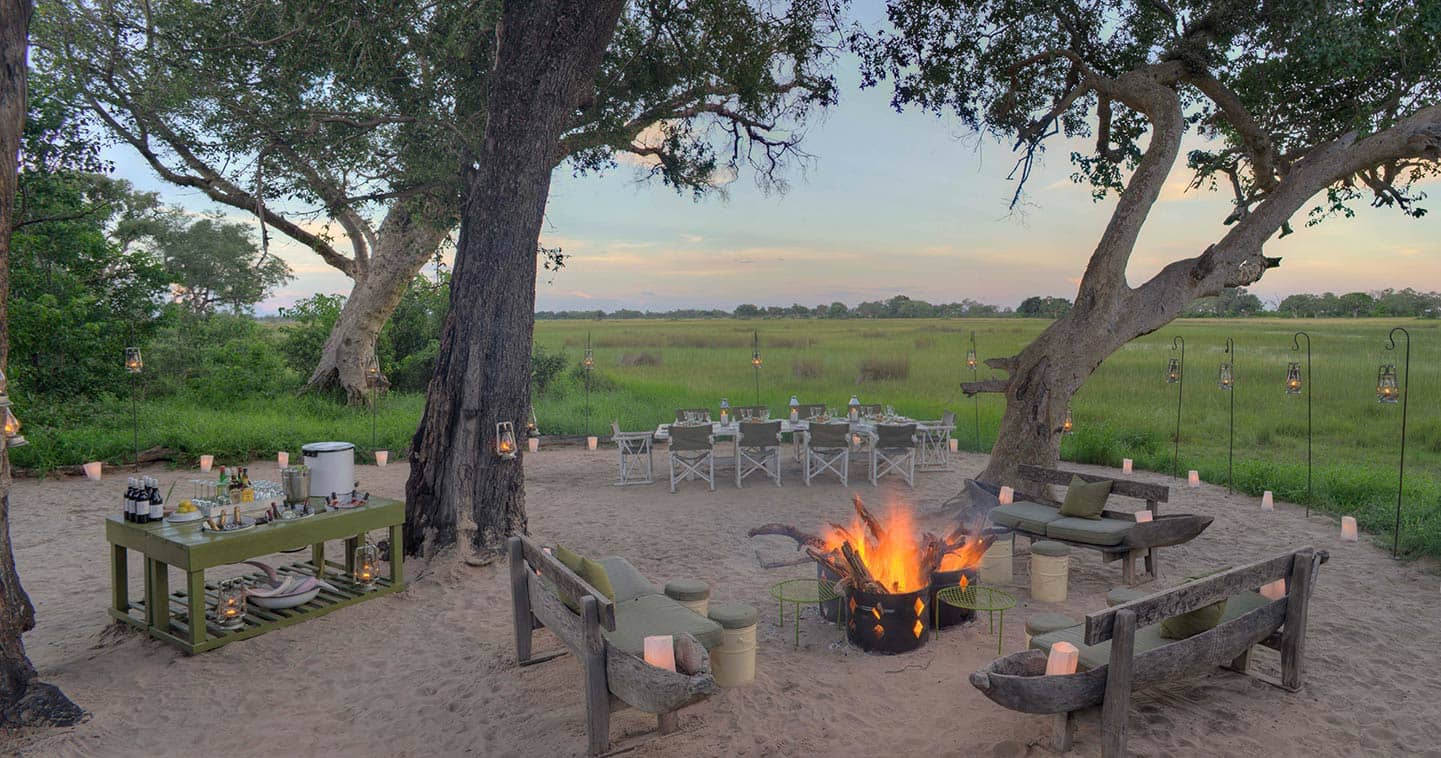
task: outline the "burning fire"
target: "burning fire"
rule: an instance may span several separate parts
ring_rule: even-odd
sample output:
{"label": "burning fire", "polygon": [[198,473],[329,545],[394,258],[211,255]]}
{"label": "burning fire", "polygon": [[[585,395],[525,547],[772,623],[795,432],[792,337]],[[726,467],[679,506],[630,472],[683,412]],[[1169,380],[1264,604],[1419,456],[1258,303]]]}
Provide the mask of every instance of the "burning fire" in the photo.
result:
{"label": "burning fire", "polygon": [[[847,527],[831,522],[821,536],[825,553],[839,551],[843,544],[848,544],[876,581],[892,593],[905,593],[919,590],[929,585],[930,577],[924,567],[927,536],[934,545],[936,541],[934,535],[922,535],[916,527],[910,509],[903,503],[891,503],[884,514],[878,517],[869,515],[856,495],[856,514]],[[977,539],[967,539],[965,543],[940,559],[939,571],[951,571],[978,566],[987,544]]]}

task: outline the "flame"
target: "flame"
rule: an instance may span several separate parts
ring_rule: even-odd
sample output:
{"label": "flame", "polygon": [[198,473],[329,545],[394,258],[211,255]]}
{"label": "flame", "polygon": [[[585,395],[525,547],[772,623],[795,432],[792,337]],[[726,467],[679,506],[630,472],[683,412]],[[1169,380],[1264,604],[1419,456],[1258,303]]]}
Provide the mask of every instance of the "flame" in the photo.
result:
{"label": "flame", "polygon": [[[857,514],[844,529],[829,525],[823,535],[825,551],[839,550],[843,543],[848,543],[876,579],[893,593],[913,592],[930,584],[930,576],[922,576],[921,561],[922,540],[907,506],[900,502],[889,504],[884,514],[876,514],[885,538],[877,541]],[[943,557],[939,570],[950,571],[978,566],[985,549],[981,540],[971,539],[961,548]]]}
{"label": "flame", "polygon": [[985,545],[980,539],[968,539],[962,547],[944,556],[940,566],[940,571],[952,571],[978,567],[985,552]]}

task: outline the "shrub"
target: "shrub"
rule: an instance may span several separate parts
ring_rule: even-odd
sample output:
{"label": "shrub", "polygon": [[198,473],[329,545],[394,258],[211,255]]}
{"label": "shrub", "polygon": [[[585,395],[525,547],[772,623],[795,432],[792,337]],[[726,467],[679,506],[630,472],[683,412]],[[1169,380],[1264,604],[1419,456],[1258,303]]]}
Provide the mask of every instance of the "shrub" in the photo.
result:
{"label": "shrub", "polygon": [[634,354],[626,353],[621,355],[618,361],[619,365],[624,367],[657,366],[661,364],[661,356],[657,353],[646,351]]}
{"label": "shrub", "polygon": [[387,374],[393,390],[405,392],[421,392],[425,391],[434,372],[439,346],[439,340],[431,340],[429,344],[420,350],[400,359]]}
{"label": "shrub", "polygon": [[858,383],[891,380],[905,380],[909,378],[910,371],[909,358],[905,356],[895,357],[874,357],[863,359],[860,364]]}
{"label": "shrub", "polygon": [[279,309],[280,316],[291,322],[282,329],[283,338],[280,344],[280,350],[286,363],[296,372],[308,375],[319,361],[324,346],[344,304],[344,296],[320,294],[297,301],[293,307]]}
{"label": "shrub", "polygon": [[823,371],[822,365],[820,361],[808,358],[802,358],[793,360],[792,367],[792,373],[795,378],[800,379],[813,379],[818,378],[822,375]]}
{"label": "shrub", "polygon": [[558,352],[549,352],[543,346],[535,345],[531,360],[531,378],[533,387],[536,393],[543,394],[550,389],[554,381],[564,370],[568,362],[566,354],[563,350]]}

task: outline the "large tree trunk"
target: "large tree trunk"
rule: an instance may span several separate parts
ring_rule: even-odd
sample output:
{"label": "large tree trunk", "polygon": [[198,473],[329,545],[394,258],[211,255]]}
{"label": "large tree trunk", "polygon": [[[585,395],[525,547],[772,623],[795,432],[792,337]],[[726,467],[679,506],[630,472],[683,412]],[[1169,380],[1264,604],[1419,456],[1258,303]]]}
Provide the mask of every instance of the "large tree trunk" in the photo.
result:
{"label": "large tree trunk", "polygon": [[495,65],[487,86],[488,119],[479,151],[463,168],[464,192],[457,256],[451,286],[451,308],[442,331],[441,348],[427,395],[427,404],[410,453],[411,474],[407,485],[406,553],[419,554],[456,541],[461,504],[467,505],[475,528],[472,545],[481,550],[497,549],[508,536],[526,529],[521,458],[502,460],[495,452],[496,424],[505,420],[522,430],[528,412],[537,244],[559,138],[578,108],[584,107],[602,57],[617,24],[625,0],[596,0],[580,3],[563,0],[534,0],[505,4],[499,27]]}
{"label": "large tree trunk", "polygon": [[[412,280],[435,254],[447,234],[447,219],[452,217],[438,197],[410,201],[398,201],[388,212],[377,233],[377,247],[364,270],[357,270],[354,285],[324,346],[321,357],[306,386],[307,390],[340,388],[350,404],[366,404],[371,398],[365,367],[375,358],[379,333],[394,311]],[[383,388],[387,383],[383,376],[379,378]]]}
{"label": "large tree trunk", "polygon": [[[18,578],[9,531],[9,496],[11,473],[5,442],[0,437],[0,726],[72,725],[85,715],[56,687],[36,681],[36,673],[25,652],[21,635],[34,627],[34,609]],[[26,59],[29,21],[33,12],[32,0],[0,0],[0,366],[4,366],[8,347],[8,263],[13,226],[14,200],[18,182],[18,154],[26,116]]]}

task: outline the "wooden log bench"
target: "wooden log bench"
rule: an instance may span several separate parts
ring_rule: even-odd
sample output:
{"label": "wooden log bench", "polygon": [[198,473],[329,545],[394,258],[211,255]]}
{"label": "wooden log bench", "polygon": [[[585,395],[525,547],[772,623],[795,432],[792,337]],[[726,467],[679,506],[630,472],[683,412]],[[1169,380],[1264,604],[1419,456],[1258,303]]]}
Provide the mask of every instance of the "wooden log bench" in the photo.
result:
{"label": "wooden log bench", "polygon": [[[1099,520],[1062,517],[1057,508],[1036,496],[1021,499],[1021,492],[1013,504],[999,506],[991,511],[991,520],[1032,541],[1049,540],[1100,552],[1104,562],[1122,561],[1124,582],[1131,586],[1143,581],[1151,581],[1159,576],[1157,548],[1185,543],[1197,536],[1211,524],[1212,517],[1193,514],[1159,514],[1159,504],[1169,501],[1169,488],[1162,485],[1022,464],[1017,472],[1022,480],[1043,485],[1068,485],[1074,476],[1088,482],[1110,481],[1112,485],[1111,494],[1142,500],[1154,517],[1148,522],[1136,522],[1134,513],[1104,509]],[[1144,560],[1145,580],[1138,578],[1137,562]]]}
{"label": "wooden log bench", "polygon": [[[1219,666],[1245,674],[1253,647],[1259,645],[1280,651],[1281,681],[1253,674],[1256,679],[1293,692],[1302,686],[1308,604],[1319,566],[1327,560],[1327,553],[1307,547],[1244,566],[1238,567],[1087,615],[1083,624],[1032,638],[1031,649],[1000,658],[970,676],[971,683],[995,703],[1020,712],[1055,715],[1053,746],[1060,753],[1070,749],[1076,713],[1101,708],[1102,756],[1124,756],[1131,690],[1209,671]],[[1179,641],[1159,636],[1162,620],[1227,600],[1226,612],[1215,627]],[[1076,674],[1045,675],[1050,646],[1062,641],[1074,643],[1081,654]],[[1258,588],[1284,578],[1286,595],[1272,601],[1258,594]]]}
{"label": "wooden log bench", "polygon": [[[720,691],[711,673],[709,656],[703,643],[688,632],[676,635],[677,672],[654,667],[617,644],[619,633],[637,634],[617,623],[617,605],[672,602],[642,578],[629,580],[630,585],[645,585],[633,593],[639,596],[619,602],[610,599],[525,536],[515,536],[508,543],[517,661],[522,666],[545,662],[565,653],[532,656],[532,631],[547,627],[583,665],[589,755],[598,755],[610,751],[609,722],[611,712],[629,707],[657,715],[659,733],[666,734],[676,730],[676,711]],[[561,593],[578,601],[579,614],[569,609],[561,598]],[[719,626],[703,618],[701,622],[715,626],[717,642],[720,636]],[[616,562],[624,559],[605,559],[608,572]],[[675,602],[682,612],[702,618]]]}

